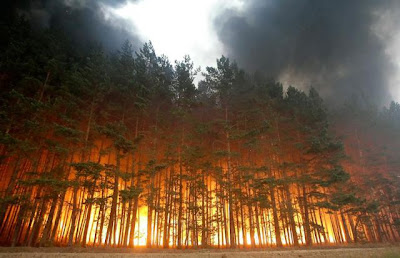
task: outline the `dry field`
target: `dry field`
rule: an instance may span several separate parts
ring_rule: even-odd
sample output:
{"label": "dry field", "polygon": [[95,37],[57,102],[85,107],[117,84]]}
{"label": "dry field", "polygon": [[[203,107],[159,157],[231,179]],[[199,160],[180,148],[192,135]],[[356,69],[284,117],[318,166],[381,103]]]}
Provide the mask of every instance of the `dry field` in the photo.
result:
{"label": "dry field", "polygon": [[281,249],[232,250],[208,249],[186,250],[138,249],[133,250],[125,248],[33,248],[0,248],[0,258],[12,257],[29,258],[45,258],[50,257],[54,258],[73,257],[90,257],[94,258],[113,257],[131,257],[135,258],[139,257],[150,258],[172,258],[176,257],[197,258],[237,258],[286,257],[331,257],[335,258],[350,257],[358,258],[359,257],[365,258],[370,257],[385,257],[389,258],[400,257],[400,246],[389,246],[371,246],[333,247],[302,249],[285,248]]}

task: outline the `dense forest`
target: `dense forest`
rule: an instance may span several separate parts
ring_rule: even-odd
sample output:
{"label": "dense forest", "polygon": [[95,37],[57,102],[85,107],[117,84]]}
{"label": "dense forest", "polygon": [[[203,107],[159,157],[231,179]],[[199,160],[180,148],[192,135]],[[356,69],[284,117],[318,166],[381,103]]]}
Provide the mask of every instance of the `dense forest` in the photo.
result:
{"label": "dense forest", "polygon": [[340,108],[328,110],[315,88],[305,92],[293,87],[283,88],[281,83],[258,74],[248,74],[225,56],[218,59],[215,67],[208,67],[197,87],[193,82],[198,71],[188,56],[172,63],[164,56],[158,56],[149,42],[136,51],[128,41],[115,53],[105,52],[100,46],[78,47],[62,32],[54,29],[36,30],[23,18],[1,25],[0,83],[0,244],[7,246],[139,246],[173,248],[214,247],[270,247],[370,242],[396,241],[400,240],[400,104],[393,102],[386,108],[378,108],[364,97],[354,96]]}

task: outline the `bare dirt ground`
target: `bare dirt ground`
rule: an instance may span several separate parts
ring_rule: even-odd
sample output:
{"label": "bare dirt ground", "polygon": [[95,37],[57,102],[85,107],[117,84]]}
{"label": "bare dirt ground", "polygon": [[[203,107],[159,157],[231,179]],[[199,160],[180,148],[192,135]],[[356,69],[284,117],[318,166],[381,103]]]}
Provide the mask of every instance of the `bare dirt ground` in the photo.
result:
{"label": "bare dirt ground", "polygon": [[360,258],[375,257],[384,257],[389,258],[400,257],[400,245],[378,245],[374,246],[368,245],[358,245],[356,246],[319,247],[309,248],[284,248],[278,249],[274,248],[266,249],[237,249],[233,250],[223,249],[199,249],[177,250],[170,249],[166,250],[160,249],[151,249],[141,248],[137,249],[121,248],[69,248],[63,247],[35,248],[15,247],[17,248],[0,247],[0,258],[7,257],[32,258],[40,258],[86,257],[100,258],[107,257],[131,257],[136,258],[140,257],[149,258],[173,258],[177,257],[196,258],[242,258],[281,257],[332,257],[336,258],[349,257]]}

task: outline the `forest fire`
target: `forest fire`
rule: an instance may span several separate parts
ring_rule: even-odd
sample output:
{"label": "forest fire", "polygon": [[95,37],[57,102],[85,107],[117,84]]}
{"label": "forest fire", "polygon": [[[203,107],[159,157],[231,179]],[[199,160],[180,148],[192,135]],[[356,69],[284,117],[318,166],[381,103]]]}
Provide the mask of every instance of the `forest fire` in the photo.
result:
{"label": "forest fire", "polygon": [[[0,245],[10,247],[137,247],[181,249],[210,248],[260,248],[392,242],[400,241],[400,136],[400,104],[393,101],[389,107],[381,108],[360,97],[338,107],[327,107],[317,90],[311,87],[305,91],[244,70],[225,56],[218,59],[215,67],[207,67],[196,87],[194,78],[198,72],[188,55],[172,64],[165,55],[158,56],[150,42],[137,49],[127,40],[117,52],[107,52],[97,45],[78,49],[68,37],[75,38],[56,26],[45,30],[36,29],[32,20],[22,18],[20,12],[14,11],[8,21],[0,24],[4,38],[1,42],[0,69]],[[61,13],[67,17],[81,10],[94,11],[70,7]],[[72,4],[62,1],[61,6]],[[101,6],[89,1],[94,7]]]}
{"label": "forest fire", "polygon": [[[138,205],[141,207],[137,209],[137,219],[135,226],[136,231],[133,235],[127,231],[124,232],[124,225],[129,222],[130,217],[124,218],[126,215],[126,207],[119,206],[116,217],[119,218],[113,229],[113,236],[108,241],[106,227],[100,228],[103,222],[98,215],[102,205],[90,208],[81,203],[79,224],[76,227],[81,229],[76,232],[81,234],[87,230],[86,234],[76,236],[81,238],[81,241],[89,245],[100,246],[107,244],[121,246],[131,243],[135,246],[145,246],[147,242],[147,229],[148,210],[145,203]],[[206,236],[206,245],[224,247],[228,246],[230,239],[227,235],[226,227],[230,225],[225,225],[217,220],[208,220],[228,213],[229,207],[226,202],[221,203],[214,195],[210,194],[208,201],[209,205],[205,208],[214,207],[209,209],[206,216],[208,227],[212,228],[213,232],[202,233],[199,235],[194,235],[196,227],[202,228],[202,220],[199,216],[195,221],[190,222],[190,217],[183,222],[183,230],[182,239],[183,246],[191,247],[200,245],[204,243],[202,238]],[[274,232],[272,217],[274,213],[266,210],[254,219],[263,222],[252,232],[247,230],[250,226],[250,222],[252,218],[243,217],[243,214],[237,214],[236,222],[238,226],[235,230],[236,237],[235,241],[237,245],[244,246],[273,246],[277,245],[277,238]],[[313,235],[313,240],[318,243],[333,243],[344,240],[343,224],[338,219],[334,220],[327,215],[327,211],[319,209],[315,215],[315,223],[321,225],[325,225],[325,230]],[[177,230],[176,213],[176,207],[174,207],[174,213],[169,221],[170,225],[168,236],[173,236],[165,238],[160,223],[165,223],[160,215],[154,212],[155,217],[152,222],[151,231],[151,246],[164,246],[163,240],[167,239],[168,246],[175,247],[177,246],[176,234],[173,232]],[[63,245],[67,244],[69,240],[69,236],[68,229],[73,221],[69,220],[72,212],[71,208],[59,207],[63,210],[52,212],[59,218],[58,227],[53,229],[55,236],[51,238],[58,244]],[[293,234],[289,229],[283,229],[278,240],[282,245],[294,245]],[[298,238],[299,244],[305,244],[304,232],[301,227],[296,227],[296,232],[299,236]],[[73,193],[67,192],[65,196],[66,203],[73,203]],[[84,193],[78,193],[79,199],[86,199],[89,197]],[[301,218],[296,217],[294,222],[298,225],[302,224]],[[21,229],[21,236],[28,234],[27,229]],[[218,202],[223,211],[214,208]],[[91,198],[102,198],[101,195],[95,195]],[[110,213],[104,213],[104,217],[110,217]],[[210,193],[218,190],[209,188]],[[334,226],[340,230],[334,233]],[[14,210],[9,210],[10,213],[17,212]],[[191,229],[191,223],[196,223]],[[90,209],[90,216],[86,217]],[[82,221],[86,218],[91,218],[89,220]],[[196,204],[201,207],[201,202]],[[49,220],[49,217],[42,220]],[[109,195],[112,193],[107,193],[104,195]],[[183,194],[188,198],[188,194]],[[87,228],[84,223],[88,223]],[[129,238],[133,236],[133,241]],[[335,236],[340,237],[336,240]],[[283,223],[278,226],[282,227]]]}
{"label": "forest fire", "polygon": [[[375,241],[384,236],[395,240],[399,233],[387,224],[380,224],[378,220],[370,221],[354,212],[345,211],[345,205],[353,205],[354,201],[345,200],[343,206],[333,207],[338,201],[328,199],[331,184],[339,185],[345,183],[347,179],[329,182],[330,178],[311,186],[300,179],[298,168],[292,165],[272,163],[277,157],[271,159],[266,167],[254,161],[253,167],[233,165],[235,159],[223,155],[217,162],[221,167],[205,164],[197,171],[191,170],[196,161],[192,159],[195,153],[189,153],[192,157],[183,156],[182,146],[176,146],[178,151],[170,153],[177,158],[172,163],[172,155],[168,159],[169,165],[146,159],[142,153],[123,151],[106,137],[101,141],[95,141],[89,153],[63,157],[43,148],[36,163],[11,157],[2,167],[2,175],[9,179],[8,186],[4,191],[10,191],[10,184],[15,190],[13,197],[2,214],[3,223],[1,229],[3,244],[20,245],[46,246],[52,243],[56,245],[113,246],[135,246],[185,248],[201,246],[230,247],[258,247],[345,243],[364,240]],[[332,191],[333,198],[356,198],[344,193],[335,197]],[[35,164],[40,174],[31,173]],[[239,146],[231,141],[231,151]],[[281,135],[273,141],[282,142]],[[347,176],[340,171],[335,176]],[[375,232],[376,227],[380,227],[380,233]],[[82,157],[90,160],[82,163]],[[263,141],[274,139],[262,137]],[[229,184],[228,177],[235,183]],[[197,160],[206,156],[196,156]],[[69,167],[63,171],[59,171],[63,167]],[[29,189],[30,195],[24,195]]]}
{"label": "forest fire", "polygon": [[[358,163],[345,160],[341,143],[327,130],[327,117],[317,92],[312,89],[308,95],[294,88],[289,88],[284,98],[280,83],[271,82],[257,86],[264,95],[243,96],[234,103],[234,95],[228,100],[224,94],[234,94],[234,87],[245,79],[239,69],[222,56],[216,69],[209,71],[204,82],[213,91],[196,93],[191,78],[191,65],[188,59],[176,65],[175,73],[170,82],[178,94],[169,102],[160,102],[157,95],[125,96],[120,88],[98,88],[82,99],[79,109],[83,111],[77,114],[75,104],[69,109],[64,102],[49,109],[39,108],[29,117],[11,115],[8,133],[3,135],[1,174],[4,179],[0,218],[1,243],[7,245],[50,246],[139,246],[173,248],[208,247],[258,247],[348,243],[362,241],[392,241],[399,238],[397,209],[367,198],[361,190],[354,190],[356,183],[344,169],[342,164],[354,172],[353,178],[357,178],[357,169],[366,170],[359,133],[355,135],[358,151]],[[120,71],[131,68],[125,62],[163,67],[150,45],[146,45],[136,59],[131,55],[130,45],[125,45],[118,61]],[[35,96],[24,96],[11,92],[8,100],[11,104],[30,105],[44,101],[40,88],[38,101]],[[373,195],[378,193],[380,199],[394,203],[397,189],[395,185],[380,189],[380,183],[375,183]],[[29,123],[40,123],[51,126],[45,131],[29,128]],[[58,116],[60,112],[79,123],[72,127],[66,118]],[[139,108],[135,102],[147,98],[146,108]],[[92,85],[98,85],[99,75],[85,75],[94,80]],[[390,157],[385,155],[382,164],[387,171]],[[382,172],[381,177],[390,178],[390,173]],[[101,53],[95,51],[93,59],[101,57]],[[348,154],[354,153],[349,142]],[[162,75],[150,74],[148,79]],[[200,99],[207,104],[195,104]]]}

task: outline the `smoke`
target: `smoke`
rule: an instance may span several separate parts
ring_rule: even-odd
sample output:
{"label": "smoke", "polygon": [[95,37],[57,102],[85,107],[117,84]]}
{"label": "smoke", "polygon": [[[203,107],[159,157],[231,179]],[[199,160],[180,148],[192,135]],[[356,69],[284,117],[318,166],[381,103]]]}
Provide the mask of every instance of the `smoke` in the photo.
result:
{"label": "smoke", "polygon": [[[292,85],[306,90],[311,86],[316,87],[324,98],[332,104],[339,104],[355,95],[374,99],[377,104],[382,105],[393,99],[400,101],[400,31],[398,27],[400,14],[400,1],[392,0],[236,0],[241,3],[241,8],[217,8],[217,16],[214,21],[214,29],[222,45],[224,54],[237,61],[239,65],[252,72],[259,71],[268,76],[276,78],[286,85]],[[82,46],[99,41],[108,50],[113,51],[119,48],[126,39],[130,40],[137,49],[142,43],[132,20],[114,14],[111,10],[115,10],[135,0],[3,0],[1,5],[18,9],[20,13],[24,13],[36,27],[49,27],[62,29],[77,45]],[[157,21],[158,16],[152,13],[151,21]],[[6,8],[2,8],[2,13],[6,14]],[[185,31],[180,31],[185,36]]]}
{"label": "smoke", "polygon": [[76,46],[80,46],[84,48],[90,44],[99,43],[108,51],[114,51],[120,48],[124,41],[128,40],[132,42],[135,47],[141,46],[141,43],[137,35],[132,34],[132,24],[124,19],[111,15],[107,10],[111,7],[115,8],[125,4],[129,1],[134,0],[32,0],[30,1],[17,1],[16,7],[20,13],[30,19],[34,27],[45,28],[49,27],[62,30],[73,42]]}
{"label": "smoke", "polygon": [[334,104],[341,103],[352,95],[366,95],[375,100],[379,106],[398,96],[391,95],[390,82],[397,70],[387,49],[390,44],[382,35],[380,28],[388,27],[384,23],[394,22],[396,12],[387,12],[399,8],[400,1],[382,0],[378,1],[367,0],[248,0],[243,11],[231,10],[226,11],[215,20],[215,26],[220,40],[223,44],[227,55],[234,59],[242,66],[251,71],[259,71],[267,75],[281,80],[284,84],[296,86],[305,89],[311,86],[316,87],[329,102]]}

